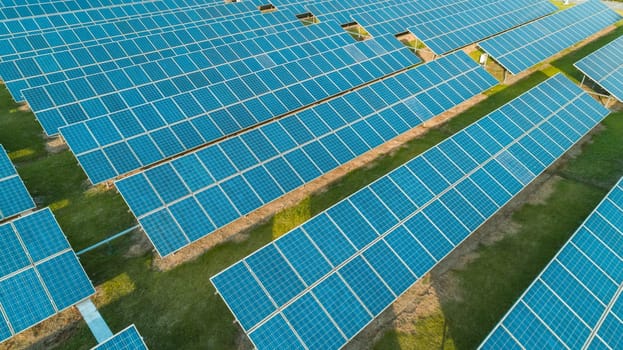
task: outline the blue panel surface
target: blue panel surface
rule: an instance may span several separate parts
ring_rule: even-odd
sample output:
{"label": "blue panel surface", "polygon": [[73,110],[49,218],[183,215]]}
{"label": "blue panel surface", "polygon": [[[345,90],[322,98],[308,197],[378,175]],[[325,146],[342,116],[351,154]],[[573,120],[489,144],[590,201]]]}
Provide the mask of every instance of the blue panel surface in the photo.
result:
{"label": "blue panel surface", "polygon": [[[2,251],[0,255],[0,305],[9,319],[4,320],[0,316],[0,341],[12,336],[37,324],[51,316],[93,295],[95,290],[49,208],[41,210],[1,224],[0,231]],[[8,324],[11,328],[3,327]]]}
{"label": "blue panel surface", "polygon": [[17,173],[16,169],[11,162],[5,149],[0,144],[0,221],[18,214],[27,210],[35,207],[35,203],[33,201],[24,184]]}
{"label": "blue panel surface", "polygon": [[74,252],[68,252],[41,263],[36,267],[57,308],[62,310],[87,298],[95,293],[93,286],[88,278]]}
{"label": "blue panel surface", "polygon": [[623,37],[619,37],[610,43],[575,63],[574,66],[580,70],[592,80],[602,87],[619,101],[623,103],[623,55],[620,54],[623,52]]}
{"label": "blue panel surface", "polygon": [[[594,100],[584,98],[585,93],[562,75],[556,75],[466,129],[471,133],[460,132],[352,195],[278,239],[274,244],[279,248],[282,241],[302,241],[301,249],[309,249],[311,254],[287,254],[286,261],[280,258],[265,259],[263,269],[275,271],[292,267],[305,273],[305,287],[292,286],[296,291],[290,299],[278,301],[276,306],[284,305],[286,309],[297,303],[308,305],[313,310],[319,302],[332,319],[317,318],[317,330],[324,329],[332,340],[336,324],[347,340],[359,332],[368,318],[355,303],[347,310],[358,313],[349,317],[322,292],[320,286],[332,284],[332,292],[345,294],[344,300],[352,300],[350,292],[372,318],[376,316],[448,254],[471,233],[526,186],[569,147],[610,112]],[[567,304],[550,299],[551,313],[534,314],[527,305],[537,307],[545,302],[537,297],[523,303],[522,314],[510,321],[504,331],[497,333],[499,344],[517,347],[516,341],[558,347],[567,344],[577,345],[588,329],[582,325],[596,322],[587,309],[573,313],[574,299]],[[502,146],[510,149],[528,137],[541,145],[546,141],[530,138],[534,133],[553,126],[547,122],[572,109],[565,117],[587,126],[582,131],[566,135],[572,143],[556,148],[546,145],[553,156],[533,173],[525,168],[520,161],[498,160]],[[614,291],[601,274],[591,272],[590,265],[576,256],[576,265],[567,268],[575,273],[559,271],[542,281],[551,291],[550,297],[565,295],[580,301],[601,303],[606,294],[612,295]],[[523,125],[521,118],[529,118],[518,108],[524,100],[536,97],[557,99],[563,107],[557,110],[541,107],[528,117],[535,122],[509,135],[497,125],[504,120],[516,120]],[[235,315],[248,313],[249,309],[237,310],[239,301],[243,294],[220,286],[238,278],[235,271],[229,269],[211,279]],[[564,322],[573,320],[578,326],[563,337],[557,337],[544,322]],[[590,288],[576,282],[574,289],[555,289],[556,279],[569,277],[573,282],[577,278],[590,278]],[[286,316],[298,335],[298,327],[291,322],[309,322],[302,314]],[[264,329],[275,315],[264,316],[252,329]],[[271,243],[238,264],[245,263],[258,253],[275,251]],[[301,335],[300,340],[307,346],[317,346],[316,339]],[[609,213],[621,213],[611,205],[604,205],[602,211]],[[421,185],[420,189],[406,190],[418,178]],[[399,192],[398,199],[390,199],[387,189]],[[437,183],[433,187],[440,196],[434,197],[428,189],[431,183]],[[475,129],[490,138],[471,137]],[[337,342],[323,346],[339,349],[343,343]],[[482,140],[494,146],[474,147]],[[452,157],[468,157],[474,161],[461,161]],[[275,277],[273,284],[282,283],[282,278]],[[509,335],[515,331],[522,331],[516,338]],[[612,276],[618,276],[614,269],[607,269]],[[527,170],[530,177],[523,178]],[[593,291],[602,297],[592,296]],[[278,268],[272,264],[284,264]],[[623,193],[618,200],[623,202]],[[586,246],[600,248],[594,244]]]}
{"label": "blue panel surface", "polygon": [[[425,74],[432,76],[458,65],[465,69],[461,76],[474,81],[475,91],[463,97],[460,102],[496,84],[495,80],[483,81],[479,77],[485,71],[461,51],[435,61],[365,87],[288,117],[271,122],[249,131],[150,169],[144,173],[131,176],[118,181],[118,189],[140,222],[152,211],[161,210],[187,195],[195,197],[217,229],[281,196],[366,152],[383,140],[375,136],[378,130],[395,124],[392,118],[385,119],[383,112],[391,111],[399,105],[407,112],[411,100],[426,92],[415,87],[403,101],[376,101],[376,110],[365,102],[364,97],[389,88],[391,82],[410,86],[425,78]],[[420,180],[407,170],[408,174],[396,173],[395,183],[400,175],[410,177],[414,181],[400,181],[400,185],[387,183],[385,188],[377,187],[353,197],[352,204],[342,205],[331,210],[329,214],[337,225],[357,225],[362,229],[347,237],[356,246],[361,248],[377,235],[374,231],[383,232],[403,218],[416,206],[420,206],[433,196],[425,187],[430,186],[441,192],[448,182],[433,168],[425,162],[427,173],[420,173],[421,167],[411,167]],[[182,232],[191,240],[173,239],[161,245],[179,244],[179,249],[201,237],[182,228]],[[167,240],[158,226],[152,225],[158,232],[153,234],[143,225],[145,231],[157,246],[161,240]],[[453,165],[440,170],[446,177],[452,169],[455,178],[464,174]],[[456,77],[447,76],[449,80],[436,79],[438,86],[445,86]],[[372,118],[383,120],[383,124],[371,122]],[[169,253],[175,250],[171,248],[157,249]],[[448,158],[441,153],[437,159],[442,161]],[[396,195],[396,190],[404,192],[404,196]],[[214,230],[205,230],[204,235],[210,234]],[[365,211],[365,219],[357,211]],[[419,118],[412,126],[421,124]],[[437,186],[429,185],[438,179]],[[172,234],[179,234],[176,227]],[[420,184],[426,179],[427,185]],[[146,175],[149,181],[142,180]],[[359,107],[354,109],[351,103]],[[402,118],[396,114],[393,118]]]}
{"label": "blue panel surface", "polygon": [[47,208],[14,221],[14,225],[30,256],[34,261],[38,261],[66,249],[70,247],[68,242],[56,221],[51,211]]}
{"label": "blue panel surface", "polygon": [[0,303],[5,311],[9,321],[13,328],[14,332],[18,333],[47,318],[55,313],[54,307],[50,300],[47,296],[43,284],[39,279],[34,269],[31,268],[23,272],[15,275],[4,280],[0,281]]}
{"label": "blue panel surface", "polygon": [[[537,343],[526,333],[535,329],[526,329],[525,325],[516,325],[529,307],[531,313],[538,316],[541,324],[539,332],[554,345],[552,338],[556,337],[555,345],[562,343],[569,348],[614,349],[621,347],[620,333],[623,329],[623,324],[620,320],[623,302],[623,285],[620,273],[620,267],[623,262],[623,246],[616,243],[623,235],[623,223],[620,219],[623,214],[623,208],[613,204],[620,201],[623,190],[623,177],[618,182],[589,216],[560,251],[506,315],[480,347],[484,349],[491,349],[503,341],[502,333],[506,339],[511,336],[525,349],[542,349],[542,343]],[[606,242],[614,243],[608,246]],[[614,241],[613,234],[617,237]]]}
{"label": "blue panel surface", "polygon": [[580,41],[585,39],[620,20],[622,17],[598,0],[591,0],[544,18],[527,24],[492,38],[479,43],[480,47],[504,67],[513,74],[518,74]]}

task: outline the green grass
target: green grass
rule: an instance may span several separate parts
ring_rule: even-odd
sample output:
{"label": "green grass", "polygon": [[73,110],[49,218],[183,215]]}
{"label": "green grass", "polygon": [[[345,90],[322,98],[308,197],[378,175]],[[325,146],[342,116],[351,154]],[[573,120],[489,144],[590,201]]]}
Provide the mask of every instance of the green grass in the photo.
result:
{"label": "green grass", "polygon": [[417,333],[413,335],[402,333],[395,330],[388,331],[380,341],[374,345],[374,350],[380,350],[403,349],[431,349],[452,350],[456,349],[453,339],[448,339],[445,332],[439,332],[439,330],[447,329],[446,320],[440,311],[434,314],[418,320],[415,323],[415,329],[417,329]]}
{"label": "green grass", "polygon": [[45,155],[45,145],[42,139],[42,131],[33,114],[29,112],[20,111],[19,105],[13,102],[8,91],[3,86],[0,89],[0,139],[13,161],[29,161]]}
{"label": "green grass", "polygon": [[[241,242],[225,242],[192,261],[165,273],[152,269],[152,255],[130,256],[127,249],[140,237],[136,233],[119,239],[83,256],[81,260],[92,280],[101,289],[96,302],[105,318],[115,332],[135,322],[150,347],[157,349],[235,349],[238,329],[221,298],[215,295],[208,278],[316,214],[429,148],[562,69],[578,79],[570,64],[622,33],[619,27],[616,32],[554,63],[554,68],[532,74],[510,86],[500,86],[489,92],[489,98],[463,113],[448,123],[405,145],[390,155],[383,156],[364,169],[355,170],[328,186],[326,191],[310,196],[294,208],[285,211],[250,231],[247,239]],[[524,207],[514,215],[516,221],[526,224],[526,232],[479,251],[481,257],[462,271],[456,272],[461,281],[460,287],[470,305],[444,304],[439,313],[418,321],[414,333],[403,334],[393,331],[384,336],[377,348],[427,348],[441,344],[440,335],[448,330],[444,345],[466,350],[476,345],[539,271],[622,170],[619,148],[611,146],[621,144],[623,127],[619,113],[608,118],[605,131],[601,132],[578,158],[559,171],[564,180],[558,184],[553,198],[542,206]],[[8,93],[0,88],[0,141],[9,151],[27,185],[40,207],[51,205],[74,248],[78,250],[135,224],[127,207],[115,191],[89,187],[82,171],[68,150],[53,155],[46,152],[41,130],[31,114],[18,111],[18,106],[8,102]],[[95,343],[84,323],[79,323],[67,341],[58,346],[64,349],[87,349]],[[516,264],[505,263],[498,266],[508,255]],[[506,287],[497,286],[508,278],[513,283]],[[579,203],[574,210],[568,210],[568,203]],[[480,294],[485,286],[489,287],[485,298]],[[516,252],[529,250],[524,256]],[[604,164],[600,170],[594,164]]]}
{"label": "green grass", "polygon": [[19,105],[11,101],[8,91],[2,86],[0,90],[0,142],[7,150],[25,184],[39,207],[51,207],[74,249],[79,250],[85,248],[134,224],[135,220],[120,196],[114,191],[107,191],[102,187],[90,187],[84,174],[71,152],[66,150],[50,155],[46,150],[43,131],[32,113],[19,111]]}

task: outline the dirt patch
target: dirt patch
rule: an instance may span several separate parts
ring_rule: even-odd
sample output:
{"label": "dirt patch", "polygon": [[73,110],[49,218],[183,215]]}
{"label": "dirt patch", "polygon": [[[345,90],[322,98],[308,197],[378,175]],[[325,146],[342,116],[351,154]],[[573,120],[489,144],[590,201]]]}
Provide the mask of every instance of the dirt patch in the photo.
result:
{"label": "dirt patch", "polygon": [[131,233],[131,240],[132,244],[124,255],[124,257],[130,258],[142,256],[153,249],[153,246],[147,237],[142,231],[138,229]]}
{"label": "dirt patch", "polygon": [[52,137],[46,139],[45,148],[48,153],[52,154],[59,153],[68,149],[67,145],[61,137]]}
{"label": "dirt patch", "polygon": [[436,57],[436,55],[428,49],[426,48],[423,49],[421,49],[423,48],[417,49],[416,54],[419,57],[424,61],[422,62],[428,62],[433,61]]}
{"label": "dirt patch", "polygon": [[542,184],[538,191],[531,193],[528,197],[526,203],[534,205],[542,205],[546,204],[546,201],[550,198],[554,191],[556,185],[562,178],[556,175],[554,175]]}
{"label": "dirt patch", "polygon": [[32,350],[40,350],[49,349],[57,344],[61,344],[69,339],[74,333],[76,328],[82,321],[81,316],[77,309],[72,307],[33,327],[9,339],[0,345],[0,349],[7,350],[27,349]]}

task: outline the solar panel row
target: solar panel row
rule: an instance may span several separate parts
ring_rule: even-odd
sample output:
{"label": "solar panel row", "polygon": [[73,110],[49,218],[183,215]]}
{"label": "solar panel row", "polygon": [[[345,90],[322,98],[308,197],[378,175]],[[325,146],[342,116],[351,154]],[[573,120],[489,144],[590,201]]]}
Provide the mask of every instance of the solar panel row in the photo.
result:
{"label": "solar panel row", "polygon": [[264,55],[269,63],[267,68],[223,81],[219,76],[216,83],[210,83],[212,68],[203,71],[204,79],[195,84],[188,79],[165,80],[119,91],[110,86],[110,93],[48,111],[65,115],[67,119],[77,121],[87,116],[110,114],[103,117],[61,128],[63,136],[93,183],[102,182],[255,125],[418,63],[420,59],[389,35],[344,46],[342,41],[325,40],[321,43],[333,50],[300,52],[308,57],[296,58],[292,51],[276,65]]}
{"label": "solar panel row", "polygon": [[129,327],[118,333],[113,337],[91,349],[92,350],[147,350],[147,347],[138,331],[134,325],[129,326]]}
{"label": "solar panel row", "polygon": [[0,144],[0,222],[8,218],[35,207],[33,200],[24,185],[15,168],[11,162],[5,149]]}
{"label": "solar panel row", "polygon": [[[252,34],[248,41],[232,44],[227,44],[169,56],[135,63],[126,62],[118,69],[100,69],[101,73],[88,74],[66,81],[62,79],[58,82],[24,91],[24,95],[31,101],[31,107],[49,135],[57,134],[60,127],[127,109],[134,106],[161,100],[165,97],[171,98],[184,92],[220,83],[227,84],[232,80],[245,78],[264,70],[276,70],[278,66],[292,67],[295,63],[288,62],[319,55],[320,50],[329,50],[333,51],[354,42],[346,33],[335,31],[331,25],[319,25],[308,28],[304,27],[269,35],[258,33]],[[259,83],[250,81],[246,84],[253,87]],[[263,36],[265,40],[255,38],[259,34]],[[270,44],[269,39],[273,39],[275,44]],[[115,104],[108,100],[121,101]],[[181,87],[181,81],[188,82]],[[94,67],[103,67],[96,63]]]}
{"label": "solar panel row", "polygon": [[[396,4],[394,0],[376,1],[371,0],[365,1],[358,1],[350,0],[348,1],[340,1],[310,2],[304,6],[305,10],[315,15],[320,21],[331,20],[343,25],[353,22],[353,15],[356,14],[385,7],[386,6],[393,6]],[[385,33],[377,33],[380,34],[392,34],[387,32]]]}
{"label": "solar panel row", "polygon": [[8,19],[15,19],[23,17],[32,17],[79,10],[87,10],[95,8],[107,7],[117,5],[126,4],[130,2],[137,2],[141,0],[130,1],[112,0],[97,0],[95,1],[58,1],[39,3],[18,3],[14,2],[8,3],[4,1],[0,3],[0,21],[4,21]]}
{"label": "solar panel row", "polygon": [[[117,23],[113,26],[95,25],[68,30],[58,33],[48,32],[45,36],[35,35],[6,40],[10,44],[0,49],[0,72],[15,100],[20,101],[22,97],[21,91],[28,88],[111,70],[224,45],[228,43],[237,45],[238,51],[245,52],[244,40],[264,35],[268,32],[278,32],[298,27],[295,17],[286,11],[269,14],[256,13],[245,16],[244,20],[238,17],[214,19],[210,17],[203,16],[207,9],[194,9],[190,10],[178,11],[173,14],[135,18],[124,23]],[[267,42],[263,39],[258,46]]]}
{"label": "solar panel row", "polygon": [[557,7],[547,0],[536,1],[531,0],[505,1],[501,0],[493,2],[480,0],[478,6],[464,6],[461,11],[441,16],[437,16],[427,21],[420,22],[409,28],[411,32],[436,54],[442,54],[463,47],[514,27],[554,12]]}
{"label": "solar panel row", "polygon": [[623,35],[610,43],[579,61],[573,65],[581,71],[591,79],[596,82],[619,101],[623,102]]}
{"label": "solar panel row", "polygon": [[557,75],[366,187],[212,278],[213,283],[258,349],[284,348],[333,349],[340,348],[484,222],[543,171],[610,112],[561,75]]}
{"label": "solar panel row", "polygon": [[479,43],[480,47],[512,74],[518,74],[551,56],[596,33],[622,19],[622,17],[598,0],[591,0],[534,22],[524,25],[515,29]]}
{"label": "solar panel row", "polygon": [[446,0],[436,0],[424,2],[414,1],[406,2],[392,1],[378,5],[372,4],[354,11],[349,8],[338,8],[334,3],[312,4],[307,7],[314,13],[319,13],[321,18],[326,17],[340,19],[345,23],[356,22],[364,27],[364,29],[373,35],[384,33],[398,34],[406,31],[409,26],[429,18],[434,18],[435,15],[439,15],[438,8],[448,8],[449,11],[455,10],[466,4],[467,0],[454,1]]}
{"label": "solar panel row", "polygon": [[91,296],[95,291],[92,285],[52,214],[47,208],[0,225],[0,304],[0,341],[2,341]]}
{"label": "solar panel row", "polygon": [[556,7],[547,0],[534,0],[508,1],[498,0],[460,1],[437,0],[433,1],[398,2],[391,1],[380,4],[365,4],[359,5],[328,2],[304,6],[321,19],[327,18],[342,23],[358,22],[365,30],[373,35],[384,34],[397,34],[410,30],[436,54],[444,54],[480,40],[555,11]]}
{"label": "solar panel row", "polygon": [[460,52],[416,68],[258,128],[117,182],[117,187],[161,256],[166,256],[238,218],[328,172],[379,145],[497,84],[496,80],[464,53]]}
{"label": "solar panel row", "polygon": [[481,345],[481,349],[529,349],[557,348],[580,349],[618,349],[623,347],[623,297],[621,293],[623,289],[623,178],[613,188],[510,310]]}
{"label": "solar panel row", "polygon": [[142,3],[119,4],[111,6],[108,8],[100,8],[84,10],[70,11],[65,11],[57,13],[45,13],[41,15],[30,17],[22,17],[0,21],[0,39],[23,35],[29,32],[42,32],[51,28],[66,28],[96,21],[109,21],[118,18],[126,18],[136,13],[151,11],[156,11],[164,2],[155,0]]}
{"label": "solar panel row", "polygon": [[[31,17],[22,17],[0,21],[0,39],[4,39],[34,34],[44,34],[51,31],[62,31],[72,28],[76,28],[95,23],[107,23],[112,25],[117,21],[129,19],[135,16],[139,16],[151,13],[172,13],[180,9],[196,6],[206,7],[204,1],[184,0],[151,0],[132,3],[128,3],[84,10],[71,10],[57,13],[51,12]],[[238,2],[234,4],[209,4],[210,12],[209,17],[229,15],[237,13],[240,9],[252,6],[251,4],[242,4]],[[46,7],[46,10],[54,10]]]}

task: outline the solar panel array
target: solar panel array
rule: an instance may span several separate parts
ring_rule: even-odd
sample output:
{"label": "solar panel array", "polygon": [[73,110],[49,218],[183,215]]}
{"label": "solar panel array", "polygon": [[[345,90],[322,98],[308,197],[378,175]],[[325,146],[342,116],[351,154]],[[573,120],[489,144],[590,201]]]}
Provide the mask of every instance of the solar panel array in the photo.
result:
{"label": "solar panel array", "polygon": [[541,349],[545,348],[592,349],[619,349],[623,347],[623,284],[623,179],[621,179],[591,214],[500,322],[482,344],[480,349]]}
{"label": "solar panel array", "polygon": [[[201,21],[167,24],[168,15],[152,16],[126,21],[128,25],[137,21],[134,31],[107,30],[107,26],[99,24],[72,30],[71,35],[59,36],[56,43],[43,40],[37,43],[38,50],[32,51],[30,47],[12,50],[4,55],[0,55],[3,61],[0,65],[0,74],[4,79],[9,90],[17,101],[22,99],[22,90],[29,88],[143,63],[209,49],[227,44],[238,43],[232,48],[247,47],[255,48],[257,44],[245,42],[271,31],[279,32],[301,27],[293,13],[285,10],[269,14],[262,14],[256,11],[251,14],[246,14],[244,21],[237,17],[219,18],[219,22],[212,18],[203,19],[201,9],[192,9],[179,12],[175,15],[188,21],[199,16]],[[11,40],[35,41],[38,35],[32,35]],[[259,43],[268,43],[268,48],[272,48],[269,37]],[[209,51],[211,55],[220,55]]]}
{"label": "solar panel array", "polygon": [[[19,4],[9,3],[0,12],[0,73],[16,100],[26,99],[48,135],[55,135],[60,131],[92,183],[96,184],[119,177],[208,144],[419,63],[419,59],[392,37],[397,25],[416,24],[418,20],[434,21],[453,16],[463,18],[471,11],[478,11],[494,18],[516,11],[536,14],[539,4],[525,10],[525,1],[541,3],[545,0],[524,0],[503,6],[501,0],[413,2],[343,1],[277,2],[278,11],[266,14],[260,13],[254,2],[206,3],[199,0],[176,1],[160,0],[127,3],[114,0],[69,1],[64,2]],[[371,20],[370,14],[379,13],[377,22],[364,22],[380,29],[371,40],[356,42],[332,20],[346,20],[347,12]],[[294,12],[314,6],[328,11],[320,24],[302,26]]]}
{"label": "solar panel array", "polygon": [[518,74],[527,69],[584,39],[619,21],[622,17],[598,0],[591,0],[531,23],[522,26],[479,43],[480,47],[491,56],[507,70],[513,74]]}
{"label": "solar panel array", "polygon": [[291,349],[336,349],[341,347],[475,230],[606,116],[610,112],[561,75],[557,75],[538,86],[325,211],[212,278],[212,282],[252,341],[258,349],[286,348]]}
{"label": "solar panel array", "polygon": [[436,54],[443,54],[471,44],[514,27],[552,13],[557,7],[547,0],[536,1],[530,0],[507,1],[503,0],[493,2],[486,0],[480,0],[475,7],[470,1],[470,6],[458,12],[421,22],[409,27],[411,32]]}
{"label": "solar panel array", "polygon": [[8,218],[35,207],[35,205],[31,197],[18,174],[15,168],[11,162],[5,149],[0,144],[0,222]]}
{"label": "solar panel array", "polygon": [[[73,98],[68,101],[52,101],[61,105],[68,104],[74,100],[79,101],[95,97],[98,91],[92,90],[102,78],[109,85],[108,79],[115,84],[120,84],[114,79],[122,79],[124,86],[116,86],[119,90],[138,89],[147,100],[156,93],[163,93],[167,91],[150,92],[146,84],[177,77],[181,79],[186,74],[196,84],[217,83],[233,79],[238,76],[247,75],[251,72],[283,64],[288,60],[297,60],[311,55],[321,50],[333,50],[342,45],[352,44],[350,37],[332,26],[325,24],[311,27],[302,27],[271,34],[262,34],[262,39],[254,38],[257,33],[235,44],[227,44],[173,56],[168,59],[148,60],[134,64],[121,59],[125,67],[100,74],[70,81],[69,84],[56,84],[29,92],[34,96],[41,94],[47,99],[42,104],[33,106],[35,111],[43,112],[52,107],[48,102],[48,94],[53,94],[60,89],[62,92],[75,90],[75,97],[69,92],[65,99]],[[95,114],[90,113],[78,119],[60,117],[61,121],[53,122],[57,117],[48,122],[43,118],[48,133],[56,134],[58,127],[106,114],[106,110],[94,110]],[[126,91],[122,95],[131,106],[138,97],[128,98],[137,94]],[[79,91],[82,86],[88,89],[86,93]],[[257,83],[249,82],[253,88]],[[162,82],[156,86],[162,88]],[[263,47],[258,47],[257,40]],[[113,91],[102,91],[107,94]]]}
{"label": "solar panel array", "polygon": [[117,334],[116,333],[113,337],[91,349],[92,350],[146,350],[148,349],[138,331],[134,325],[132,325]]}
{"label": "solar panel array", "polygon": [[[0,21],[0,40],[15,37],[36,33],[44,36],[54,31],[62,32],[67,29],[75,28],[94,23],[104,23],[113,24],[120,20],[152,13],[168,13],[174,16],[176,11],[182,8],[193,6],[206,6],[204,1],[186,1],[157,0],[153,1],[132,1],[113,4],[102,2],[93,6],[80,9],[79,1],[68,1],[63,6],[60,2],[56,2],[57,7],[46,5],[29,3],[29,4],[20,3],[20,11],[39,12],[33,16],[17,14],[16,18],[8,18]],[[210,4],[211,13],[206,13],[210,17],[215,15],[222,16],[231,10],[241,7],[226,7],[225,4]],[[0,41],[0,47],[7,47],[5,42]],[[11,8],[6,8],[3,13],[11,12]]]}
{"label": "solar panel array", "polygon": [[[379,37],[374,39],[344,46],[340,41],[332,44],[333,50],[322,51],[310,56],[309,60],[298,59],[214,84],[197,88],[188,80],[183,79],[178,89],[184,89],[182,93],[172,93],[165,89],[176,89],[168,79],[164,81],[162,95],[158,89],[158,83],[148,83],[145,91],[153,93],[153,99],[147,102],[139,96],[132,100],[132,107],[127,108],[122,98],[127,90],[116,91],[74,104],[68,105],[66,110],[53,108],[52,113],[60,112],[71,118],[76,118],[74,107],[90,110],[89,115],[101,114],[98,110],[94,112],[91,102],[96,101],[101,108],[107,103],[117,106],[114,113],[82,123],[74,124],[62,129],[63,136],[93,183],[98,183],[207,143],[305,106],[418,63],[419,59],[392,37]],[[141,88],[130,88],[129,92],[138,92]]]}
{"label": "solar panel array", "polygon": [[0,225],[0,296],[0,342],[31,327],[57,313],[91,296],[96,292],[50,210],[46,208]]}
{"label": "solar panel array", "polygon": [[574,64],[574,66],[581,71],[591,79],[596,82],[619,101],[623,102],[623,36],[622,36]]}
{"label": "solar panel array", "polygon": [[300,112],[273,122],[129,177],[120,180],[115,184],[161,256],[168,255],[269,202],[313,180],[381,144],[480,93],[497,84],[496,80],[463,52],[457,52]]}
{"label": "solar panel array", "polygon": [[401,33],[410,30],[436,54],[440,55],[460,48],[485,38],[546,15],[556,10],[556,6],[545,0],[523,0],[519,1],[489,0],[474,1],[470,0],[454,1],[444,0],[406,2],[400,1],[387,1],[378,3],[323,2],[303,6],[322,20],[327,18],[344,24],[356,22],[372,35]]}

